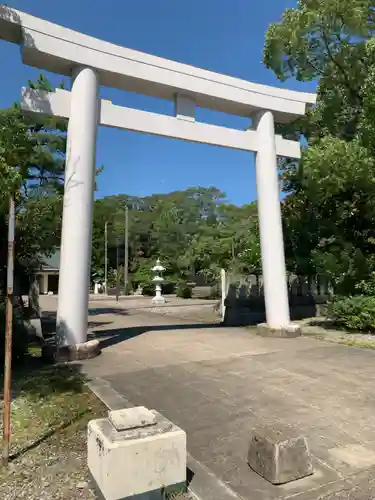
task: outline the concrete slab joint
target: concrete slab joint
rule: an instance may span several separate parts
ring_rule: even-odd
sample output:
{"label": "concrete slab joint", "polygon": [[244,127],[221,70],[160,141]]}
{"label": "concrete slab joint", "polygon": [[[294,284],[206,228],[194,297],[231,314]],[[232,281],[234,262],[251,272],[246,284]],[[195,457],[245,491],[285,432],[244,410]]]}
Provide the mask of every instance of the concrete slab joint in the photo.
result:
{"label": "concrete slab joint", "polygon": [[165,491],[186,491],[186,433],[154,410],[149,410],[143,407],[138,407],[108,412],[108,418],[90,421],[88,425],[88,467],[98,489],[105,500],[117,500],[136,497],[143,498],[162,499]]}
{"label": "concrete slab joint", "polygon": [[276,485],[287,483],[313,474],[313,469],[312,462],[306,438],[297,434],[294,430],[288,427],[268,427],[260,426],[252,430],[248,455],[248,463],[251,468],[269,482]]}

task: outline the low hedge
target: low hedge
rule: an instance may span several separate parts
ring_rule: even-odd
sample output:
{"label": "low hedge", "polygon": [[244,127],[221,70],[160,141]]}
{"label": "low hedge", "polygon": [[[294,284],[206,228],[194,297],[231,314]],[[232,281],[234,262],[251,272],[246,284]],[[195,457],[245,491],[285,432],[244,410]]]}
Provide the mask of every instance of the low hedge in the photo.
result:
{"label": "low hedge", "polygon": [[179,282],[177,285],[176,293],[177,297],[187,299],[192,297],[192,289],[187,283],[183,282]]}
{"label": "low hedge", "polygon": [[375,296],[356,295],[353,296],[335,299],[329,306],[328,311],[328,315],[336,324],[349,330],[353,330],[365,332],[375,332]]}

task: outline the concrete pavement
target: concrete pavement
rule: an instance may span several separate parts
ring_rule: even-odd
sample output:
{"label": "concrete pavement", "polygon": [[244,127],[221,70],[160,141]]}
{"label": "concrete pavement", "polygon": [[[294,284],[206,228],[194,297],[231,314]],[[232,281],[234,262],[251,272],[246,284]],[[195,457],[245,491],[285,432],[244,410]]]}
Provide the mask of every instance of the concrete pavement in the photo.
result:
{"label": "concrete pavement", "polygon": [[[374,351],[354,348],[324,342],[310,338],[284,339],[261,338],[244,328],[227,328],[154,313],[138,308],[108,308],[95,305],[90,316],[95,337],[101,339],[103,352],[100,357],[85,362],[84,369],[90,377],[98,377],[134,405],[142,405],[156,409],[185,430],[188,437],[188,448],[198,475],[204,480],[211,478],[215,485],[207,488],[205,500],[235,498],[269,500],[295,497],[299,500],[322,498],[333,499],[350,498],[368,500],[375,497],[375,444]],[[315,472],[313,476],[282,486],[273,486],[248,468],[246,458],[250,428],[260,423],[292,425],[307,437],[314,460]]]}

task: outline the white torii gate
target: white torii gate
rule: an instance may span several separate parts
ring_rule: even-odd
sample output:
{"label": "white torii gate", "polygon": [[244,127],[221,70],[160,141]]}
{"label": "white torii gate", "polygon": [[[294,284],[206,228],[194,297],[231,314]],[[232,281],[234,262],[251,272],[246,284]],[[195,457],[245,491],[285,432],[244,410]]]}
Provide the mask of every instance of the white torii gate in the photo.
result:
{"label": "white torii gate", "polygon": [[[290,322],[277,167],[277,155],[294,158],[300,158],[300,144],[275,135],[274,122],[287,123],[304,114],[308,103],[315,103],[316,95],[256,84],[154,56],[102,41],[0,4],[0,38],[21,45],[22,60],[26,64],[73,78],[70,92],[61,89],[49,93],[22,88],[22,109],[69,119],[66,161],[57,325],[59,345],[74,345],[86,342],[87,332],[93,202],[94,194],[96,139],[98,125],[113,127],[249,151],[256,152],[256,178],[267,325],[273,330],[283,330],[291,328]],[[100,84],[175,101],[175,116],[167,116],[114,105],[109,101],[98,99]],[[195,122],[195,106],[211,109],[252,118],[253,129],[244,131]]]}

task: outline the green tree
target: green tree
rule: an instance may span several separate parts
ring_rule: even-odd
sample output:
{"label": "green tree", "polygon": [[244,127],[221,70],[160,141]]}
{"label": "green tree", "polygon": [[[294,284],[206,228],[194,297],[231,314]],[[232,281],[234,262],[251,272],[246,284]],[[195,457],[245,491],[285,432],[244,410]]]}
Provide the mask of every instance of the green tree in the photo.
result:
{"label": "green tree", "polygon": [[33,150],[33,142],[30,138],[28,128],[17,109],[11,108],[12,109],[0,110],[0,171],[1,193],[1,207],[3,211],[7,204],[10,196],[15,196],[18,192],[25,173],[27,169],[28,160]]}
{"label": "green tree", "polygon": [[225,196],[217,188],[209,188],[193,187],[183,191],[178,191],[171,193],[138,198],[122,195],[106,197],[95,201],[93,239],[93,269],[104,269],[104,232],[105,222],[108,221],[108,252],[109,268],[114,268],[116,264],[116,249],[119,244],[119,258],[121,265],[124,261],[124,217],[125,205],[129,210],[129,260],[131,273],[136,273],[139,267],[143,267],[144,259],[156,260],[157,257],[161,257],[170,279],[187,278],[194,269],[194,262],[190,261],[185,255],[198,235],[207,227],[214,227],[218,217],[219,208]]}
{"label": "green tree", "polygon": [[[59,245],[60,237],[62,197],[65,162],[66,134],[66,125],[64,121],[42,117],[37,118],[22,113],[19,106],[15,104],[12,108],[0,111],[0,235],[0,285],[4,290],[7,260],[7,217],[9,196],[13,195],[16,200],[16,215],[15,266],[16,276],[21,282],[25,274],[32,273],[39,264],[41,259]],[[45,90],[52,90],[47,79],[41,75],[36,83],[29,82],[29,86]]]}
{"label": "green tree", "polygon": [[374,41],[374,8],[372,2],[361,0],[345,1],[299,0],[297,8],[285,10],[281,21],[270,26],[266,35],[264,62],[282,80],[292,77],[302,81],[317,80],[317,105],[308,111],[307,116],[286,127],[279,127],[284,134],[306,139],[309,147],[305,148],[300,162],[280,161],[284,189],[288,194],[283,203],[284,226],[288,267],[295,272],[305,274],[320,271],[333,278],[342,291],[351,292],[356,281],[369,275],[374,265],[373,208],[370,203],[374,193],[374,126],[371,117],[374,109],[375,73]]}
{"label": "green tree", "polygon": [[369,68],[373,63],[372,55],[367,51],[367,44],[373,35],[375,27],[375,21],[373,3],[369,0],[299,0],[297,8],[286,9],[279,23],[271,24],[267,31],[263,59],[266,66],[272,69],[281,80],[293,77],[301,81],[318,80],[318,102],[316,108],[299,124],[306,136],[322,137],[328,134],[345,139],[354,137],[363,107],[363,89],[368,73]]}

